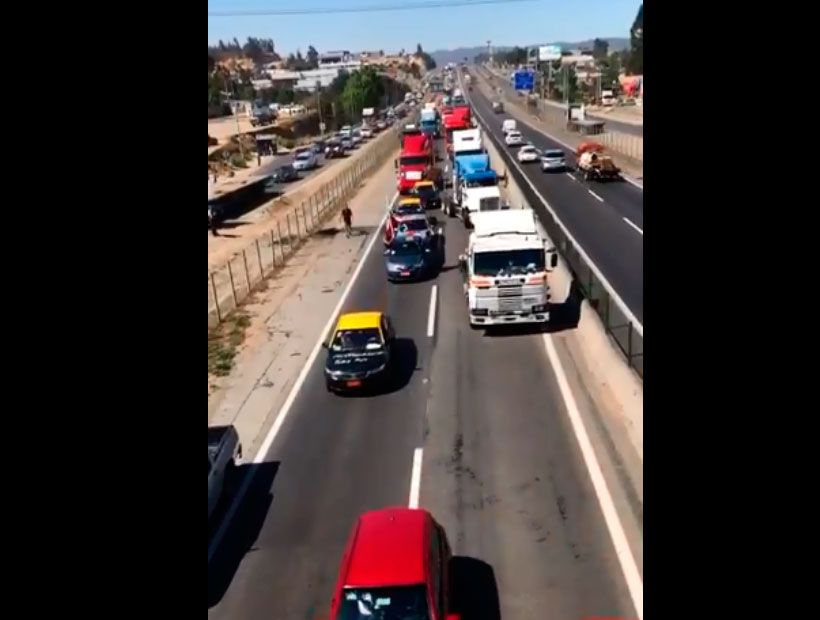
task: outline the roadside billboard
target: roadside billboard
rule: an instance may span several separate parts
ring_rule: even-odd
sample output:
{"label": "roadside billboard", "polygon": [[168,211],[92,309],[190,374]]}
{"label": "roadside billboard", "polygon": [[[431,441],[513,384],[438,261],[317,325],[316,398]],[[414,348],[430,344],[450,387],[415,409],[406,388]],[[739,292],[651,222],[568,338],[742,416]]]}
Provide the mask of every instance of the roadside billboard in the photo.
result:
{"label": "roadside billboard", "polygon": [[539,46],[538,55],[539,53],[539,61],[548,61],[557,60],[562,57],[562,51],[560,45],[546,45],[542,46]]}

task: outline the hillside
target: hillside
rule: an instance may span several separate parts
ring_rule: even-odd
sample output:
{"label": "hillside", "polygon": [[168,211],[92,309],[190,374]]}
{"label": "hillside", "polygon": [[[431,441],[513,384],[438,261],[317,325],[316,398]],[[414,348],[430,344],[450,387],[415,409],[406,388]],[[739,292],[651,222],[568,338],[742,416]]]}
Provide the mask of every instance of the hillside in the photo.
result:
{"label": "hillside", "polygon": [[[487,51],[487,46],[478,46],[474,47],[458,48],[451,50],[438,50],[431,53],[431,55],[439,66],[451,62],[462,62],[465,57],[472,63],[474,57]],[[611,52],[624,50],[628,48],[630,39],[621,37],[603,37],[609,44],[609,51]],[[548,45],[559,45],[564,49],[587,48],[592,48],[593,43],[593,39],[577,42],[562,42],[548,43]],[[493,49],[498,49],[502,50],[511,49],[513,46],[493,46]]]}

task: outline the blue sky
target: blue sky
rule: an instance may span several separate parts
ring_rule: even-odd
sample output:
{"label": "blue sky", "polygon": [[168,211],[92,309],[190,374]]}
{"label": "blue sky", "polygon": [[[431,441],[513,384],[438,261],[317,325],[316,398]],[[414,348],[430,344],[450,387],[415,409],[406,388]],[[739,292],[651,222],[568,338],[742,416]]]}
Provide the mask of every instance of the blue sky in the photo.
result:
{"label": "blue sky", "polygon": [[[402,48],[410,50],[419,42],[426,51],[484,45],[489,38],[496,45],[532,44],[559,41],[579,41],[596,37],[628,37],[630,27],[640,4],[640,0],[535,0],[526,2],[478,6],[431,8],[424,10],[342,14],[322,14],[279,16],[208,17],[208,43],[237,38],[243,43],[247,36],[273,39],[277,52],[286,54],[300,49],[304,52],[311,43],[320,51],[342,49],[354,51],[383,49],[387,52],[396,52]],[[384,0],[208,0],[208,11],[220,11],[367,6],[379,4]],[[414,4],[425,0],[388,0],[388,4]]]}

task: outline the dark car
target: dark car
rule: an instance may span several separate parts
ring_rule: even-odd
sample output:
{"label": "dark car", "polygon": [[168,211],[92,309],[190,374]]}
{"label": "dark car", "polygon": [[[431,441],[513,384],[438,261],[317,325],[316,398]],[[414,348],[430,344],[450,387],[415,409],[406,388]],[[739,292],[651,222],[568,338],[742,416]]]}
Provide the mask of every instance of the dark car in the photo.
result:
{"label": "dark car", "polygon": [[347,313],[340,317],[330,342],[325,345],[328,351],[325,367],[325,376],[327,389],[332,392],[361,389],[367,386],[387,387],[392,377],[393,348],[395,335],[390,319],[381,311]]}
{"label": "dark car", "polygon": [[419,280],[433,276],[441,263],[441,257],[437,240],[431,237],[425,240],[400,240],[393,243],[384,251],[387,279],[392,282]]}
{"label": "dark car", "polygon": [[313,150],[316,155],[321,155],[325,152],[326,144],[324,140],[315,140],[311,146]]}
{"label": "dark car", "polygon": [[345,154],[345,149],[341,141],[337,139],[331,139],[326,142],[325,147],[324,154],[326,158],[334,158],[343,157]]}
{"label": "dark car", "polygon": [[339,139],[346,152],[354,149],[354,143],[352,137],[347,136],[343,136],[339,138]]}
{"label": "dark car", "polygon": [[434,182],[426,180],[417,182],[414,189],[414,193],[421,199],[421,203],[425,209],[440,209],[442,205],[441,194],[436,188]]}
{"label": "dark car", "polygon": [[299,179],[298,171],[290,164],[285,164],[274,170],[270,177],[274,182],[281,183],[294,181]]}

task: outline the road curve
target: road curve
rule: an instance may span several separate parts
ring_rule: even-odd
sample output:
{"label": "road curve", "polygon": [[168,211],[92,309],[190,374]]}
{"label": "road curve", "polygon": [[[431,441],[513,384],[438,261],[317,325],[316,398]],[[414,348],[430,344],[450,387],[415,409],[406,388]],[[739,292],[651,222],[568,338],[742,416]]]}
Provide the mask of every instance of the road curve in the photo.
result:
{"label": "road curve", "polygon": [[[597,617],[635,618],[636,613],[575,438],[540,335],[486,336],[469,328],[456,258],[466,245],[467,235],[460,222],[437,214],[448,238],[445,270],[434,281],[397,285],[386,283],[379,241],[371,246],[342,310],[381,309],[391,313],[400,342],[402,387],[391,394],[368,397],[341,397],[326,393],[323,380],[323,354],[310,366],[306,379],[249,490],[209,566],[209,618],[230,620],[325,619],[343,547],[354,518],[363,511],[408,503],[414,452],[424,450],[419,503],[444,524],[458,560],[453,566],[454,579],[478,589],[469,598],[481,616],[464,609],[463,619],[528,620],[535,618],[575,619]],[[432,287],[436,285],[438,303],[429,322]]]}

